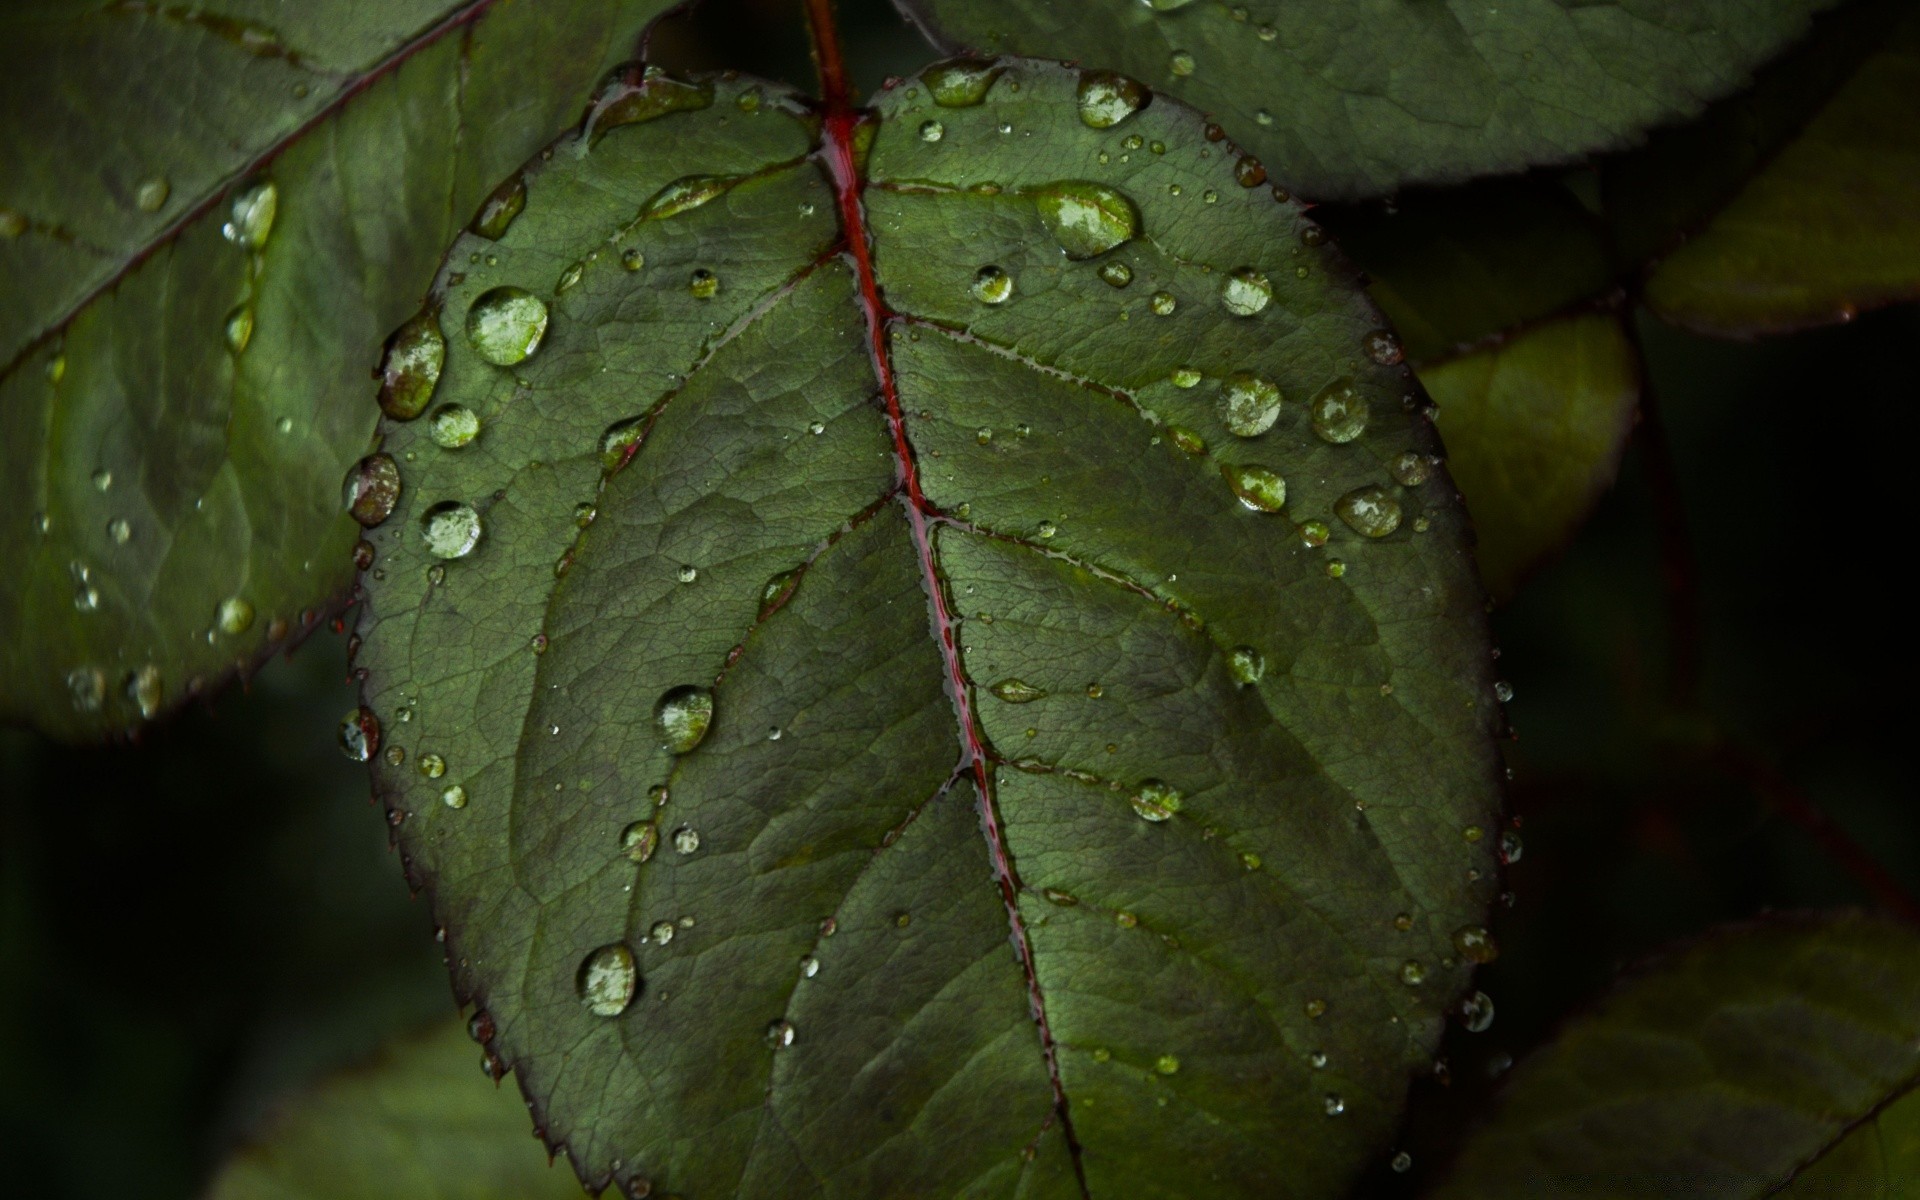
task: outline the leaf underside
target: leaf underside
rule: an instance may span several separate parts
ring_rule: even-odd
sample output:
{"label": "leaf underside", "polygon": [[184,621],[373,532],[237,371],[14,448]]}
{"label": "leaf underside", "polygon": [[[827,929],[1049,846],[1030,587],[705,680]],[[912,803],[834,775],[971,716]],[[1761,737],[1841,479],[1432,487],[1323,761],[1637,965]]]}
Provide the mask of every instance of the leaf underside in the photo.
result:
{"label": "leaf underside", "polygon": [[1497,718],[1480,594],[1459,509],[1409,373],[1349,266],[1292,204],[1255,185],[1194,112],[1162,97],[1099,130],[1082,120],[1077,72],[1051,63],[943,65],[883,93],[857,136],[768,84],[652,78],[526,170],[527,207],[498,241],[456,241],[428,310],[449,346],[431,412],[460,408],[478,435],[449,450],[436,416],[384,427],[403,485],[364,583],[365,727],[383,731],[374,773],[415,879],[432,891],[462,991],[485,1011],[490,1043],[587,1180],[689,1195],[1329,1196],[1387,1147],[1411,1071],[1423,1069],[1471,967],[1453,946],[1493,897]]}
{"label": "leaf underside", "polygon": [[338,511],[338,480],[373,431],[371,348],[417,304],[447,243],[502,175],[575,117],[598,76],[634,52],[640,33],[668,0],[581,0],[561,6],[516,0],[419,0],[371,5],[331,0],[295,5],[15,4],[0,23],[0,424],[0,553],[11,574],[0,594],[0,715],[66,738],[99,738],[154,716],[302,634],[351,583],[353,527]]}
{"label": "leaf underside", "polygon": [[1242,4],[1208,0],[1112,0],[1095,7],[1044,0],[895,0],[946,48],[1057,57],[1122,70],[1205,111],[1233,131],[1289,186],[1318,201],[1388,195],[1408,185],[1440,183],[1558,163],[1633,144],[1650,128],[1694,116],[1709,102],[1738,90],[1754,70],[1806,32],[1809,18],[1837,0],[1697,0],[1693,2],[1517,0],[1492,5],[1475,0],[1273,0]]}
{"label": "leaf underside", "polygon": [[1911,1196],[1920,1165],[1920,939],[1912,929],[1879,917],[1787,917],[1716,934],[1644,970],[1516,1069],[1487,1125],[1471,1137],[1439,1197],[1621,1196],[1650,1194],[1750,1197]]}

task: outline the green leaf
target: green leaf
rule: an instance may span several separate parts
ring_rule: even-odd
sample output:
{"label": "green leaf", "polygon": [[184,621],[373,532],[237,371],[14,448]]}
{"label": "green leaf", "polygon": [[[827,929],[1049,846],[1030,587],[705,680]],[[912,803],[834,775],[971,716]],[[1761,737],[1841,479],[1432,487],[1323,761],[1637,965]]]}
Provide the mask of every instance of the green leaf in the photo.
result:
{"label": "green leaf", "polygon": [[[1380,1153],[1470,971],[1453,939],[1479,922],[1495,890],[1496,710],[1481,595],[1413,378],[1343,257],[1303,242],[1304,212],[1255,185],[1192,109],[1143,95],[1082,120],[1083,77],[1055,63],[944,63],[877,96],[878,120],[860,127],[744,78],[646,87],[712,101],[648,121],[590,121],[526,174],[527,206],[497,243],[456,241],[428,309],[447,351],[427,417],[385,426],[401,485],[365,585],[362,737],[415,879],[432,892],[462,992],[481,1004],[545,1127],[587,1177],[694,1195],[1080,1195],[1197,1196],[1335,1195]],[[433,414],[458,411],[479,433],[451,447]],[[495,333],[523,350],[542,321],[537,349],[502,367]]]}
{"label": "green leaf", "polygon": [[288,1103],[254,1141],[224,1164],[207,1195],[214,1200],[579,1200],[580,1186],[570,1171],[554,1167],[530,1132],[526,1108],[512,1091],[487,1082],[480,1068],[481,1054],[459,1023],[450,1022],[430,1034],[394,1042],[375,1062],[334,1076]]}
{"label": "green leaf", "polygon": [[1613,481],[1635,417],[1642,385],[1638,351],[1617,314],[1588,311],[1545,322],[1490,347],[1420,368],[1420,377],[1440,408],[1437,422],[1448,447],[1448,464],[1473,516],[1482,578],[1496,598],[1509,598],[1534,566],[1563,547]]}
{"label": "green leaf", "polygon": [[338,512],[338,479],[372,433],[370,349],[419,302],[440,252],[505,172],[576,115],[594,80],[631,50],[667,0],[578,0],[561,10],[520,0],[367,4],[334,1],[272,7],[270,19],[162,5],[9,5],[0,25],[0,289],[0,555],[10,566],[0,597],[0,714],[67,738],[96,737],[152,716],[253,663],[315,621],[351,582],[352,525]]}
{"label": "green leaf", "polygon": [[1439,1197],[1706,1195],[1726,1197],[1905,1196],[1920,1171],[1920,938],[1910,927],[1863,915],[1781,918],[1716,934],[1647,968],[1517,1068],[1490,1120],[1468,1142]]}
{"label": "green leaf", "polygon": [[[1920,16],[1910,9],[1895,23],[1886,5],[1867,5],[1797,62],[1695,132],[1673,135],[1620,165],[1611,182],[1623,197],[1622,224],[1674,228],[1692,233],[1650,267],[1642,292],[1649,308],[1667,321],[1706,334],[1746,337],[1847,320],[1864,310],[1920,297],[1920,41]],[[1721,162],[1753,172],[1731,190],[1713,192],[1729,171]],[[1807,99],[1830,89],[1819,103]]]}
{"label": "green leaf", "polygon": [[1685,4],[1515,0],[1497,5],[1461,0],[1296,0],[1245,5],[1177,0],[1113,3],[1091,18],[1084,7],[1047,0],[895,0],[943,47],[1074,59],[1123,71],[1209,112],[1260,156],[1275,177],[1306,196],[1331,201],[1389,194],[1411,184],[1442,183],[1578,158],[1633,144],[1652,126],[1695,116],[1708,102],[1738,90],[1754,70],[1806,32],[1809,17],[1835,0],[1694,0]]}

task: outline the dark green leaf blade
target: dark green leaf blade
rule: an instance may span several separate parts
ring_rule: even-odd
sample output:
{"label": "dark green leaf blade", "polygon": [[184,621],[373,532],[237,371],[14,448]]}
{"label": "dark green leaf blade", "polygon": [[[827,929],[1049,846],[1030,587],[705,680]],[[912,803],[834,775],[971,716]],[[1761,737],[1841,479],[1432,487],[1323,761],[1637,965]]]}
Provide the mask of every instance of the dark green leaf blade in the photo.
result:
{"label": "dark green leaf blade", "polygon": [[1387,195],[1409,184],[1443,183],[1552,163],[1631,145],[1649,128],[1697,115],[1707,102],[1737,90],[1757,68],[1805,32],[1809,17],[1835,0],[1702,0],[1684,5],[1517,0],[1495,6],[1458,0],[1413,4],[1392,0],[1336,0],[1238,5],[1192,0],[1113,1],[1096,14],[1051,0],[895,0],[942,47],[1057,57],[1118,69],[1207,111],[1245,142],[1287,186],[1318,200]]}
{"label": "dark green leaf blade", "polygon": [[376,545],[363,626],[367,708],[386,743],[374,771],[416,878],[433,891],[462,991],[485,1007],[499,1052],[586,1178],[698,1195],[1080,1194],[1223,1196],[1334,1194],[1381,1149],[1469,971],[1452,941],[1491,901],[1496,708],[1479,590],[1413,379],[1343,257],[1302,243],[1303,211],[1243,182],[1196,112],[1164,99],[1096,131],[1081,120],[1075,71],[1007,59],[943,65],[882,94],[858,153],[880,308],[848,254],[815,114],[770,86],[722,77],[705,107],[619,125],[598,118],[527,171],[527,207],[496,243],[456,242],[433,300],[449,352],[435,402],[471,412],[479,436],[450,449],[426,419],[385,427],[404,486]]}
{"label": "dark green leaf blade", "polygon": [[148,5],[16,5],[0,21],[0,144],[10,168],[0,186],[0,396],[0,552],[13,567],[0,602],[0,714],[69,738],[97,737],[151,717],[258,658],[311,623],[350,583],[353,525],[338,512],[339,476],[371,434],[369,351],[416,304],[447,241],[504,173],[576,115],[593,81],[626,55],[668,0],[581,0],[563,12],[514,0],[360,5],[253,5],[256,15]]}
{"label": "dark green leaf blade", "polygon": [[479,1069],[480,1053],[460,1023],[450,1022],[427,1035],[396,1041],[376,1061],[330,1078],[289,1104],[255,1142],[232,1157],[209,1188],[209,1200],[576,1200],[581,1189],[570,1171],[554,1167],[530,1131],[526,1109],[511,1090],[490,1084]]}
{"label": "dark green leaf blade", "polygon": [[1718,933],[1646,969],[1517,1068],[1488,1124],[1472,1137],[1439,1196],[1487,1198],[1553,1195],[1706,1194],[1729,1197],[1906,1195],[1920,1166],[1915,1085],[1920,1082],[1920,938],[1912,929],[1878,917],[1791,917]]}

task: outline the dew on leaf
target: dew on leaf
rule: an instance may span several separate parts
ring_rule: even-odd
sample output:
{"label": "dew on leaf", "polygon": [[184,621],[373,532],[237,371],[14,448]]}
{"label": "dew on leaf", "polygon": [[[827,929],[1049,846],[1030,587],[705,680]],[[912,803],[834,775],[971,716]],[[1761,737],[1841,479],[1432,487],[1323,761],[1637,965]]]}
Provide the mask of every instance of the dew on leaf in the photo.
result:
{"label": "dew on leaf", "polygon": [[1523,851],[1523,842],[1519,833],[1511,830],[1501,832],[1498,843],[1498,853],[1500,862],[1505,866],[1521,860]]}
{"label": "dew on leaf", "polygon": [[689,277],[688,292],[697,299],[709,299],[716,295],[720,287],[719,277],[711,270],[704,268],[698,268]]}
{"label": "dew on leaf", "polygon": [[1493,1000],[1483,992],[1477,990],[1469,993],[1459,1001],[1456,1011],[1467,1031],[1474,1033],[1484,1032],[1492,1024],[1495,1014]]}
{"label": "dew on leaf", "polygon": [[1129,285],[1133,278],[1133,271],[1126,263],[1115,260],[1103,264],[1099,269],[1099,277],[1112,287],[1123,288]]}
{"label": "dew on leaf", "polygon": [[944,137],[945,127],[941,122],[936,120],[929,120],[924,122],[919,126],[918,133],[920,138],[923,142],[932,143],[940,141]]}
{"label": "dew on leaf", "polygon": [[1230,272],[1222,286],[1221,301],[1229,312],[1236,316],[1250,317],[1264,310],[1273,300],[1273,291],[1267,276],[1252,267],[1242,267]]}
{"label": "dew on leaf", "polygon": [[1008,678],[992,684],[988,690],[997,698],[1008,703],[1019,704],[1029,702],[1043,698],[1047,693],[1043,690],[1017,678]]}
{"label": "dew on leaf", "polygon": [[1168,1054],[1157,1057],[1154,1068],[1157,1073],[1164,1076],[1170,1076],[1176,1074],[1180,1068],[1180,1061],[1175,1055]]}
{"label": "dew on leaf", "polygon": [[395,420],[413,420],[424,411],[434,392],[444,364],[446,345],[439,327],[437,313],[429,309],[419,312],[388,337],[378,373],[380,379],[379,404],[384,413]]}
{"label": "dew on leaf", "polygon": [[1310,405],[1309,416],[1314,431],[1323,440],[1336,445],[1351,442],[1362,435],[1366,429],[1370,413],[1366,399],[1357,392],[1351,380],[1339,379],[1316,394]]}
{"label": "dew on leaf", "polygon": [[1014,281],[1011,275],[996,265],[983,266],[976,274],[970,288],[975,299],[987,304],[996,305],[1003,303],[1010,298],[1014,290]]}
{"label": "dew on leaf", "polygon": [[429,433],[436,445],[446,449],[458,449],[470,443],[480,431],[481,423],[478,417],[472,410],[457,404],[445,404],[436,409],[430,418]]}
{"label": "dew on leaf", "polygon": [[1184,389],[1189,389],[1198,385],[1204,378],[1201,372],[1190,367],[1180,367],[1174,369],[1170,375],[1170,381],[1174,386]]}
{"label": "dew on leaf", "polygon": [[650,860],[658,845],[659,837],[657,826],[652,821],[634,821],[622,831],[621,840],[623,853],[633,862],[644,863]]}
{"label": "dew on leaf", "polygon": [[1413,1162],[1411,1154],[1405,1151],[1397,1151],[1390,1161],[1390,1168],[1396,1173],[1404,1174],[1411,1169]]}
{"label": "dew on leaf", "polygon": [[461,784],[453,784],[446,787],[441,794],[441,800],[447,808],[456,810],[465,808],[468,802],[468,795],[466,790]]}
{"label": "dew on leaf", "polygon": [[1423,983],[1426,977],[1426,967],[1417,960],[1409,959],[1404,962],[1398,972],[1400,980],[1408,986],[1417,986]]}
{"label": "dew on leaf", "polygon": [[676,572],[676,579],[683,584],[692,584],[698,579],[698,569],[691,565],[681,565]]}
{"label": "dew on leaf", "polygon": [[443,501],[428,508],[420,517],[420,528],[426,551],[435,557],[449,560],[462,558],[471,553],[481,538],[482,528],[480,517],[473,507],[461,501]]}
{"label": "dew on leaf", "polygon": [[638,247],[625,249],[620,256],[621,266],[628,272],[637,272],[644,268],[646,260],[643,252]]}
{"label": "dew on leaf", "polygon": [[615,470],[627,461],[631,448],[642,440],[646,431],[644,418],[637,417],[615,422],[606,429],[599,442],[599,450],[603,467],[608,470]]}
{"label": "dew on leaf", "polygon": [[1258,512],[1278,512],[1285,506],[1286,484],[1281,476],[1269,469],[1258,466],[1229,464],[1221,466],[1222,473],[1231,489],[1245,507]]}
{"label": "dew on leaf", "polygon": [[1182,50],[1176,50],[1169,56],[1168,67],[1170,73],[1178,77],[1187,77],[1193,74],[1197,65],[1194,56],[1189,52]]}
{"label": "dew on leaf", "polygon": [[222,225],[222,234],[229,242],[254,250],[264,247],[270,235],[277,214],[278,198],[277,186],[270,181],[263,181],[245,188],[235,196],[231,204],[229,219]]}
{"label": "dew on leaf", "polygon": [[436,779],[444,775],[446,768],[446,763],[443,757],[436,753],[427,753],[420,756],[417,762],[417,768],[420,774],[429,779]]}
{"label": "dew on leaf", "polygon": [[1327,1116],[1332,1117],[1342,1115],[1345,1111],[1345,1101],[1340,1095],[1330,1093],[1325,1096],[1323,1103],[1323,1110]]}
{"label": "dew on leaf", "polygon": [[955,59],[930,67],[923,73],[922,78],[934,103],[942,107],[959,108],[976,106],[984,101],[1003,68],[991,62],[969,59]]}
{"label": "dew on leaf", "polygon": [[117,517],[109,520],[107,528],[110,539],[116,544],[123,545],[131,539],[131,525],[126,519]]}
{"label": "dew on leaf", "polygon": [[135,193],[135,204],[141,211],[150,213],[156,212],[164,206],[170,194],[170,183],[163,177],[152,177],[139,184]]}
{"label": "dew on leaf", "polygon": [[676,78],[658,66],[648,66],[637,83],[618,74],[592,99],[587,126],[590,134],[623,125],[641,123],[675,112],[702,109],[712,104],[713,86],[709,81],[692,82]]}
{"label": "dew on leaf", "polygon": [[1392,332],[1385,330],[1375,330],[1367,334],[1363,341],[1365,351],[1370,359],[1381,365],[1395,365],[1404,359],[1404,350],[1400,341]]}
{"label": "dew on leaf", "polygon": [[685,685],[669,690],[658,700],[655,711],[655,722],[669,751],[676,754],[687,754],[697,747],[707,734],[714,712],[713,692],[697,686]]}
{"label": "dew on leaf", "polygon": [[1274,383],[1248,372],[1237,372],[1224,379],[1221,395],[1225,423],[1234,435],[1251,438],[1270,430],[1280,415],[1283,394]]}
{"label": "dew on leaf", "polygon": [[659,945],[665,945],[670,943],[676,932],[676,927],[672,921],[663,920],[652,924],[650,931],[650,940]]}
{"label": "dew on leaf", "polygon": [[1485,926],[1469,925],[1457,929],[1452,936],[1453,945],[1462,958],[1477,964],[1490,963],[1498,957],[1498,946]]}
{"label": "dew on leaf", "polygon": [[75,710],[88,713],[99,712],[103,707],[106,689],[106,680],[103,671],[93,667],[79,667],[70,671],[65,679]]}
{"label": "dew on leaf", "polygon": [[1145,820],[1155,823],[1164,822],[1181,810],[1184,796],[1176,789],[1158,779],[1149,779],[1142,782],[1129,801],[1136,814]]}
{"label": "dew on leaf", "polygon": [[1417,453],[1409,451],[1398,456],[1391,466],[1391,472],[1398,483],[1408,487],[1418,486],[1426,482],[1429,477],[1429,464],[1425,457]]}
{"label": "dew on leaf", "polygon": [[664,185],[640,207],[640,216],[651,219],[662,219],[678,215],[702,206],[726,192],[734,180],[725,176],[697,174],[682,177]]}
{"label": "dew on leaf", "polygon": [[1156,315],[1165,317],[1173,314],[1177,307],[1177,300],[1171,293],[1164,291],[1154,292],[1150,299],[1149,305],[1152,312]]}
{"label": "dew on leaf", "polygon": [[1082,71],[1076,91],[1080,120],[1090,128],[1105,129],[1119,124],[1148,104],[1152,95],[1145,86],[1126,76],[1106,71]]}
{"label": "dew on leaf", "polygon": [[1385,489],[1376,485],[1367,485],[1347,493],[1335,502],[1335,511],[1342,521],[1356,532],[1370,538],[1386,537],[1398,528],[1401,518],[1401,504]]}
{"label": "dew on leaf", "polygon": [[373,454],[361,459],[348,471],[343,488],[343,507],[361,526],[371,528],[385,521],[391,514],[401,494],[402,483],[398,465],[388,454]]}
{"label": "dew on leaf", "polygon": [[489,240],[497,240],[505,234],[512,223],[525,207],[527,196],[525,178],[517,173],[492,192],[480,207],[469,227],[474,234]]}
{"label": "dew on leaf", "polygon": [[583,959],[576,973],[575,988],[582,1004],[596,1016],[611,1017],[620,1015],[630,1004],[638,988],[638,973],[633,953],[622,943],[611,943],[596,948]]}
{"label": "dew on leaf", "polygon": [[1254,684],[1260,681],[1265,671],[1265,660],[1258,650],[1250,646],[1237,646],[1229,652],[1227,660],[1229,672],[1236,682],[1244,686]]}
{"label": "dew on leaf", "polygon": [[1503,704],[1511,702],[1515,694],[1513,687],[1509,682],[1503,680],[1494,682],[1493,689],[1496,700]]}
{"label": "dew on leaf", "polygon": [[368,709],[357,707],[346,714],[339,724],[337,734],[338,743],[342,751],[352,762],[368,762],[378,750],[381,736],[381,726],[377,717]]}
{"label": "dew on leaf", "polygon": [[525,360],[539,348],[548,327],[548,310],[545,302],[522,288],[505,286],[491,289],[474,300],[467,313],[466,330],[469,340],[481,357],[496,365],[509,366]]}
{"label": "dew on leaf", "polygon": [[793,1044],[796,1034],[795,1026],[791,1022],[784,1019],[778,1019],[768,1024],[764,1035],[767,1045],[776,1050],[787,1048]]}
{"label": "dew on leaf", "polygon": [[243,304],[234,309],[229,315],[224,326],[224,337],[229,350],[236,355],[243,353],[250,342],[254,327],[254,311],[248,306]]}
{"label": "dew on leaf", "polygon": [[255,613],[252,604],[243,598],[236,596],[222,601],[217,611],[217,624],[222,633],[236,635],[246,632],[254,623]]}
{"label": "dew on leaf", "polygon": [[163,698],[162,680],[158,667],[149,663],[129,676],[125,688],[127,697],[135,706],[142,717],[150,719],[158,714]]}

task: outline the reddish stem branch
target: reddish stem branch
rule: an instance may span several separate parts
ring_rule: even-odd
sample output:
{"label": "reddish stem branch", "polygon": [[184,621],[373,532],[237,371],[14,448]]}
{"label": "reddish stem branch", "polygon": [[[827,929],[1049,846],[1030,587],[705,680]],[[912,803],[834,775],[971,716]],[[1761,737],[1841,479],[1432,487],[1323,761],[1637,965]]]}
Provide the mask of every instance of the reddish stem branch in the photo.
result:
{"label": "reddish stem branch", "polygon": [[852,107],[854,97],[843,58],[834,9],[834,0],[805,0],[807,20],[813,55],[821,87],[821,97],[829,112],[845,112]]}

